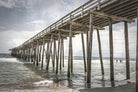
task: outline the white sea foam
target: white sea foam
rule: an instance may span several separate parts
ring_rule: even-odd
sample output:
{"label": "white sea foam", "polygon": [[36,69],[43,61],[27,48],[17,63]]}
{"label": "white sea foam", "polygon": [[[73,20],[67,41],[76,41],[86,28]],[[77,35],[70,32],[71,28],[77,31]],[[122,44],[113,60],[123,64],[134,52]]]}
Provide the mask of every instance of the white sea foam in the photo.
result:
{"label": "white sea foam", "polygon": [[132,72],[131,75],[130,79],[126,81],[131,82],[136,82],[136,72]]}
{"label": "white sea foam", "polygon": [[45,86],[49,85],[53,83],[53,81],[49,80],[43,80],[41,81],[32,83],[35,85],[38,86]]}
{"label": "white sea foam", "polygon": [[121,81],[119,80],[124,80],[125,79],[125,75],[124,75],[120,73],[116,74],[118,75],[115,75],[116,80]]}

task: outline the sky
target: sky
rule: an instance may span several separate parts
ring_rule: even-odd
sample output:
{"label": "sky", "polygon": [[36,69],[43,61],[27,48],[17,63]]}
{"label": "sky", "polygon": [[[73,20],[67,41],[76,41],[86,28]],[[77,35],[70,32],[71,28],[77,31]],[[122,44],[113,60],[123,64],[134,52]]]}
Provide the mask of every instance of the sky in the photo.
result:
{"label": "sky", "polygon": [[[12,48],[20,45],[27,40],[50,25],[55,22],[59,19],[78,7],[88,1],[89,0],[0,0],[0,53],[10,53],[8,50]],[[124,57],[125,55],[124,36],[124,27],[123,23],[119,23],[114,25],[113,26],[114,51],[114,56],[117,57]],[[128,24],[129,28],[129,48],[130,56],[134,58],[135,58],[136,46],[136,22],[134,23]],[[109,55],[109,34],[108,27],[106,27],[105,30],[100,30],[102,49],[103,56],[108,57]],[[81,37],[80,35],[76,35],[73,39],[73,55],[76,56],[82,56],[82,50]],[[94,30],[93,43],[93,48],[92,55],[95,56],[99,56],[98,50],[98,46],[96,30]],[[68,55],[68,38],[64,43],[65,51],[65,55]],[[84,36],[86,39],[85,35]]]}

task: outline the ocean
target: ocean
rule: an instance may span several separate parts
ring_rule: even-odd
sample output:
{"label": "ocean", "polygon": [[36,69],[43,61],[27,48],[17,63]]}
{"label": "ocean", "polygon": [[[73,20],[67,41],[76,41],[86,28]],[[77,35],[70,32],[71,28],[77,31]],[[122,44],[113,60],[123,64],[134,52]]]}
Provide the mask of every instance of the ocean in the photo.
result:
{"label": "ocean", "polygon": [[86,74],[84,73],[84,69],[82,57],[77,57],[79,56],[74,57],[73,64],[73,74],[71,74],[71,78],[69,80],[67,77],[67,58],[65,58],[65,65],[63,69],[57,74],[56,74],[52,67],[52,63],[50,61],[50,66],[49,71],[46,71],[46,69],[45,64],[43,68],[40,67],[40,63],[39,66],[37,66],[33,65],[31,62],[27,62],[23,60],[15,58],[8,54],[0,54],[0,92],[47,92],[77,92],[82,89],[95,88],[111,87],[114,86],[116,87],[122,85],[129,84],[130,82],[134,82],[135,84],[135,68],[136,62],[133,58],[130,62],[130,71],[131,79],[127,81],[125,75],[126,77],[125,71],[126,73],[125,64],[125,60],[123,59],[122,58],[121,62],[116,60],[120,60],[119,58],[115,60],[114,61],[114,67],[115,81],[113,82],[110,81],[110,63],[108,58],[104,58],[103,62],[104,64],[104,66],[105,76],[101,76],[101,73],[100,62],[98,58],[93,58],[92,62],[91,77],[92,75],[91,80],[92,78],[91,84],[87,84],[86,81]]}

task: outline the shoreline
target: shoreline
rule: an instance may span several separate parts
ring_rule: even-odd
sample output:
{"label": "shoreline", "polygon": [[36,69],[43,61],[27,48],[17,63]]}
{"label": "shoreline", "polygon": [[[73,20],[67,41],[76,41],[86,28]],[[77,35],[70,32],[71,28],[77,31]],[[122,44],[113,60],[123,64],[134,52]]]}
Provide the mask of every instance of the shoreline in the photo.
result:
{"label": "shoreline", "polygon": [[76,90],[63,85],[59,85],[55,88],[51,87],[53,88],[49,87],[42,87],[34,88],[20,89],[16,89],[10,90],[0,91],[1,92],[135,92],[136,90],[136,83],[127,83],[129,84],[122,85],[115,87],[102,87],[98,88],[100,87],[96,88],[92,88],[84,89]]}
{"label": "shoreline", "polygon": [[[109,61],[104,61],[105,65],[105,74],[104,79],[100,74],[100,69],[99,60],[96,60],[91,64],[94,65],[92,71],[93,74],[91,78],[92,80],[91,85],[87,84],[86,81],[86,77],[84,73],[83,72],[82,60],[74,60],[74,64],[76,65],[74,68],[74,72],[69,80],[67,77],[67,71],[66,69],[67,67],[65,63],[64,69],[57,74],[53,70],[50,66],[49,71],[46,71],[45,68],[45,63],[43,68],[40,67],[40,64],[39,66],[35,66],[30,63],[26,62],[22,62],[21,60],[13,58],[7,58],[5,59],[1,59],[1,65],[2,71],[4,70],[5,72],[1,72],[0,75],[3,76],[1,80],[1,87],[0,92],[135,92],[135,69],[136,68],[132,67],[131,72],[131,79],[129,80],[125,80],[125,75],[123,72],[125,62],[119,63],[115,63],[115,70],[116,68],[115,77],[115,81],[112,83],[111,83],[108,70],[109,70]],[[131,62],[132,66],[136,63],[135,62]],[[11,81],[8,80],[11,79]],[[51,67],[51,62],[50,65]],[[8,77],[4,77],[5,76],[6,76]]]}
{"label": "shoreline", "polygon": [[97,88],[83,89],[80,90],[80,92],[136,92],[136,83],[127,83],[129,84],[122,85],[115,87],[111,87]]}

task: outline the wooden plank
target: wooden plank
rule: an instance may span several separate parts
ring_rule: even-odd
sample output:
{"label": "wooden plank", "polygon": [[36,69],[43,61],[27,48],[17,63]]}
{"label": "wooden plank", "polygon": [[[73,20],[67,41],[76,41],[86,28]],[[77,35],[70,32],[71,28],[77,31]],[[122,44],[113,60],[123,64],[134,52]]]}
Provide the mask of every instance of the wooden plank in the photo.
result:
{"label": "wooden plank", "polygon": [[84,62],[84,71],[86,74],[87,71],[86,64],[85,51],[84,38],[82,33],[81,33],[82,45],[83,56]]}
{"label": "wooden plank", "polygon": [[88,40],[88,48],[87,52],[88,50],[87,61],[87,83],[91,83],[91,64],[92,50],[92,40],[93,36],[92,38],[93,34],[93,15],[94,14],[90,13],[90,20],[89,27]]}
{"label": "wooden plank", "polygon": [[99,53],[100,60],[101,66],[101,73],[103,77],[104,74],[104,68],[103,63],[102,54],[101,43],[99,31],[97,28],[97,37],[98,41]]}
{"label": "wooden plank", "polygon": [[129,79],[130,79],[130,71],[129,58],[129,47],[128,34],[128,27],[127,22],[124,22],[124,27],[125,41],[125,45],[126,59],[126,78]]}
{"label": "wooden plank", "polygon": [[[70,31],[66,29],[55,29],[62,32],[64,32],[69,33]],[[74,30],[76,31],[72,31],[72,33],[84,33],[84,31]],[[68,37],[68,35],[62,34],[61,35],[61,36],[66,37]],[[54,34],[57,35],[59,34]]]}
{"label": "wooden plank", "polygon": [[109,39],[110,47],[109,45],[110,49],[110,80],[113,81],[114,81],[114,68],[113,55],[113,38],[112,25],[112,19],[109,18],[108,20],[109,22]]}
{"label": "wooden plank", "polygon": [[[73,25],[71,26],[77,26],[89,28],[89,25],[82,24],[77,22],[72,21],[68,22]],[[105,28],[97,26],[93,26],[93,29],[105,30],[103,29]]]}

